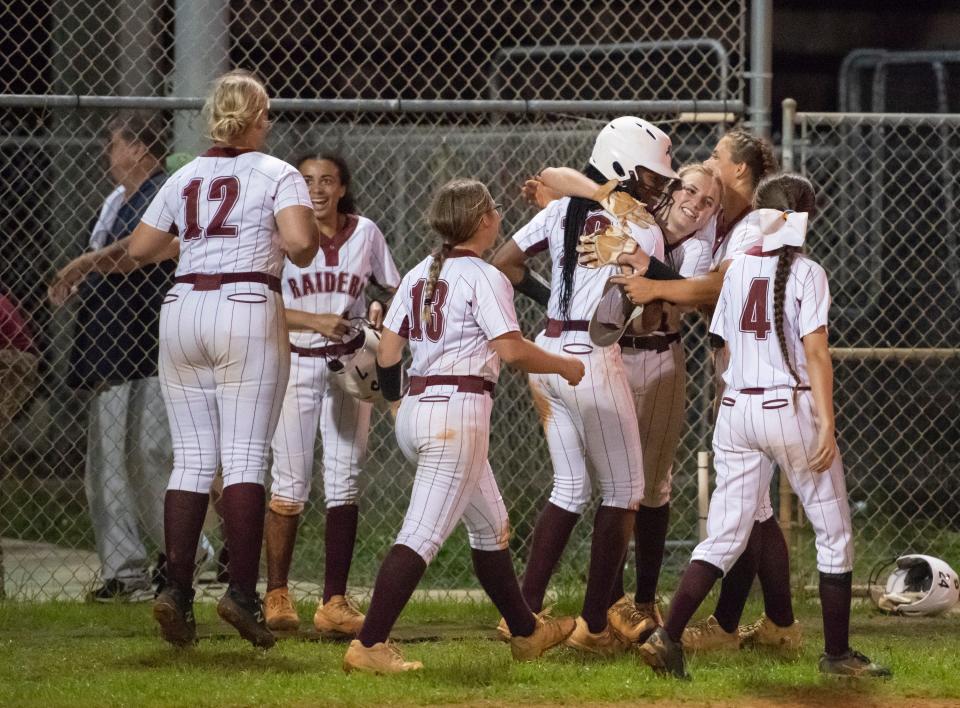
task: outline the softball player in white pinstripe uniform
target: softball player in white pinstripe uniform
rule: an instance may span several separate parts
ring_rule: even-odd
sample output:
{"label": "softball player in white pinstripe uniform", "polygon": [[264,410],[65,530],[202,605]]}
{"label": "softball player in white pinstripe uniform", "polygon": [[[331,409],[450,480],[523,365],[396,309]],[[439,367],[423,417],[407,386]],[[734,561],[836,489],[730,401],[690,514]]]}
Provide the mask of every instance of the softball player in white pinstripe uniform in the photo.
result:
{"label": "softball player in white pinstripe uniform", "polygon": [[271,647],[275,639],[264,624],[260,600],[256,592],[265,505],[264,481],[269,447],[277,422],[289,369],[289,347],[279,280],[284,254],[296,263],[307,266],[318,250],[318,236],[311,201],[302,177],[291,165],[259,152],[269,129],[267,94],[262,84],[246,72],[232,72],[218,79],[206,108],[216,146],[179,170],[165,182],[131,239],[129,254],[134,259],[161,260],[180,250],[176,281],[162,305],[160,328],[160,378],[172,431],[175,461],[165,500],[165,531],[169,584],[153,606],[165,640],[180,646],[195,642],[192,602],[193,561],[214,475],[221,466],[224,485],[221,506],[230,553],[230,587],[218,605],[219,614],[256,646]]}
{"label": "softball player in white pinstripe uniform", "polygon": [[400,356],[408,340],[411,348],[410,387],[397,413],[397,440],[405,456],[418,464],[410,502],[399,536],[380,568],[369,609],[357,639],[352,642],[344,659],[344,669],[390,673],[422,668],[420,662],[407,662],[387,642],[390,631],[429,563],[460,520],[466,525],[476,573],[486,591],[507,621],[513,634],[512,652],[515,659],[531,659],[564,640],[573,628],[573,619],[553,620],[537,619],[522,597],[507,547],[511,526],[488,459],[490,417],[501,358],[527,371],[554,373],[575,386],[584,374],[584,366],[576,357],[549,353],[521,337],[512,301],[513,289],[502,273],[479,257],[494,244],[500,229],[499,209],[483,184],[472,180],[455,180],[440,189],[430,210],[430,225],[444,238],[441,249],[418,264],[403,279],[386,319],[378,356],[379,381],[386,400],[400,399]]}
{"label": "softball player in white pinstripe uniform", "polygon": [[[665,627],[657,630],[641,648],[641,657],[656,670],[678,676],[686,675],[680,640],[683,629],[716,580],[731,568],[746,547],[760,500],[770,485],[773,462],[778,465],[800,499],[815,531],[826,648],[819,669],[828,674],[884,676],[890,672],[848,646],[853,552],[852,526],[842,467],[836,444],[832,395],[833,373],[826,339],[830,299],[826,273],[818,264],[798,253],[804,241],[808,214],[761,208],[746,217],[745,226],[763,236],[760,245],[735,258],[727,270],[710,331],[726,341],[731,359],[723,375],[725,387],[713,440],[717,478],[707,522],[708,537],[697,546],[672,603]],[[772,187],[782,190],[811,189],[808,182],[793,175],[782,175]]]}
{"label": "softball player in white pinstripe uniform", "polygon": [[[541,610],[546,587],[575,524],[592,495],[591,478],[601,489],[602,502],[595,518],[589,575],[581,615],[568,644],[585,652],[609,654],[625,649],[625,641],[608,623],[609,597],[629,542],[637,510],[644,495],[643,454],[633,398],[619,347],[594,347],[587,328],[609,278],[618,272],[617,267],[583,268],[575,261],[579,238],[605,229],[618,218],[585,198],[564,198],[553,201],[499,250],[495,263],[516,283],[524,282],[526,259],[546,250],[551,257],[552,268],[547,327],[535,341],[548,350],[582,355],[587,367],[586,381],[574,390],[552,376],[532,375],[529,384],[544,427],[554,471],[554,486],[549,501],[537,522],[524,579],[524,594],[533,609]],[[671,166],[671,139],[654,125],[634,117],[622,117],[608,124],[597,137],[587,175],[598,184],[615,178],[646,203],[659,203],[666,183],[677,176]],[[646,254],[663,259],[663,234],[655,224],[645,227],[627,223],[631,235]]]}
{"label": "softball player in white pinstripe uniform", "polygon": [[345,596],[358,522],[358,481],[366,451],[373,403],[355,399],[330,380],[328,361],[348,356],[363,344],[365,332],[350,330],[349,318],[371,317],[379,327],[383,314],[381,302],[373,301],[368,309],[364,292],[369,282],[391,295],[401,281],[383,234],[372,220],[357,214],[350,188],[350,171],[345,161],[334,154],[304,158],[297,163],[310,192],[321,233],[321,248],[312,264],[304,268],[285,262],[282,285],[287,323],[291,330],[291,371],[280,419],[272,444],[274,463],[271,472],[271,497],[265,528],[268,576],[264,601],[267,626],[274,630],[297,629],[300,621],[288,589],[288,577],[300,515],[309,498],[318,425],[323,448],[323,485],[326,507],[324,589],[314,617],[314,627],[321,632],[355,637],[364,617]]}

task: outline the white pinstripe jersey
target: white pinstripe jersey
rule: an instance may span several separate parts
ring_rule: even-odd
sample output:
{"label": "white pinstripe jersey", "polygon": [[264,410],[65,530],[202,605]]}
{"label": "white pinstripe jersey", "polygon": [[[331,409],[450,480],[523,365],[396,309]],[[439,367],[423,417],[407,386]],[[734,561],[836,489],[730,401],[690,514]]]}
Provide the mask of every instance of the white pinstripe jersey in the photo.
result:
{"label": "white pinstripe jersey", "polygon": [[[695,277],[706,274],[710,270],[712,261],[712,250],[715,238],[716,222],[715,215],[703,228],[672,244],[666,244],[664,248],[664,262],[685,278]],[[666,319],[665,327],[657,331],[666,332],[675,332],[679,330],[684,310],[681,308],[665,303],[664,307]]]}
{"label": "white pinstripe jersey", "polygon": [[723,262],[747,251],[761,241],[759,231],[752,227],[751,215],[753,211],[747,210],[723,235],[718,227],[716,231],[718,237],[723,236],[714,242],[712,268],[719,268]]}
{"label": "white pinstripe jersey", "polygon": [[274,216],[285,207],[300,205],[312,208],[306,184],[299,172],[286,162],[257,151],[214,147],[193,160],[171,176],[163,186],[143,216],[143,221],[157,229],[177,234],[181,243],[177,275],[199,273],[260,272],[279,276],[283,265],[283,254]]}
{"label": "white pinstripe jersey", "polygon": [[413,361],[408,373],[417,376],[446,375],[464,375],[479,376],[496,383],[499,374],[500,360],[488,341],[519,329],[513,302],[513,287],[503,273],[470,251],[456,250],[444,260],[432,301],[431,318],[425,322],[421,314],[425,286],[433,256],[428,256],[404,276],[383,325],[409,340]]}
{"label": "white pinstripe jersey", "polygon": [[[334,313],[349,318],[366,316],[367,305],[364,290],[369,280],[384,287],[395,288],[399,285],[400,277],[382,232],[372,220],[362,216],[348,215],[345,228],[329,239],[321,237],[321,247],[311,265],[301,269],[287,259],[283,263],[282,290],[285,308],[313,313]],[[317,332],[290,330],[291,344],[306,348],[323,347],[332,342]]]}
{"label": "white pinstripe jersey", "polygon": [[[547,311],[551,319],[591,320],[607,280],[620,272],[615,264],[593,269],[577,266],[574,271],[568,312],[565,318],[561,315],[560,302],[560,292],[562,276],[565,217],[570,198],[561,198],[553,201],[511,237],[529,257],[548,250],[552,261],[551,274],[551,293]],[[631,234],[644,252],[661,260],[664,258],[664,245],[662,233],[657,226],[642,228],[631,223]],[[582,233],[589,234],[601,231],[615,221],[615,217],[601,208],[588,214]]]}
{"label": "white pinstripe jersey", "polygon": [[[732,389],[769,388],[797,385],[783,359],[774,324],[774,279],[778,256],[759,256],[760,248],[756,247],[736,257],[725,274],[721,293],[710,327],[711,332],[726,340],[730,361],[723,374],[724,383]],[[803,385],[808,385],[806,358],[801,338],[827,324],[830,304],[829,287],[825,271],[819,264],[797,253],[787,280],[784,298],[784,334],[789,355]]]}

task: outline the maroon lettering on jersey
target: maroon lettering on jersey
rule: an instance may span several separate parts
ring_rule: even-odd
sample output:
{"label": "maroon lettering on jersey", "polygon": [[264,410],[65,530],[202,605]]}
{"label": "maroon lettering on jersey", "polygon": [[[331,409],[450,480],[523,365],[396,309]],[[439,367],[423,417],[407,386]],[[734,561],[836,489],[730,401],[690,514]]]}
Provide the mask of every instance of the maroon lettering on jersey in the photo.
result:
{"label": "maroon lettering on jersey", "polygon": [[349,274],[345,272],[341,272],[338,276],[337,281],[337,293],[346,293],[347,284],[348,282]]}
{"label": "maroon lettering on jersey", "polygon": [[294,298],[299,298],[303,296],[298,286],[295,278],[289,278],[288,283],[289,287]]}
{"label": "maroon lettering on jersey", "polygon": [[302,278],[302,283],[303,295],[309,295],[316,294],[318,288],[315,288],[313,280],[309,274],[305,274]]}
{"label": "maroon lettering on jersey", "polygon": [[355,275],[351,275],[349,289],[349,293],[352,297],[357,298],[360,296],[362,290],[361,281],[359,277]]}
{"label": "maroon lettering on jersey", "polygon": [[591,213],[586,218],[582,232],[582,235],[589,235],[601,232],[608,228],[611,224],[610,220],[602,213]]}
{"label": "maroon lettering on jersey", "polygon": [[[321,275],[323,275],[323,288],[320,290],[323,292],[333,292],[336,287],[336,278],[334,273],[326,272]],[[319,282],[319,273],[318,275],[318,284]]]}

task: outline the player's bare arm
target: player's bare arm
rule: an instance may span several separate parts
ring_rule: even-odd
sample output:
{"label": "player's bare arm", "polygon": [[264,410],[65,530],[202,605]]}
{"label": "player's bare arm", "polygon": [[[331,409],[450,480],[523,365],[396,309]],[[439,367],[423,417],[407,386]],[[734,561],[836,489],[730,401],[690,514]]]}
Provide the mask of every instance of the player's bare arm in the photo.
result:
{"label": "player's bare arm", "polygon": [[575,197],[592,198],[597,191],[597,183],[573,168],[563,167],[547,167],[540,172],[536,179],[548,190],[558,195]]}
{"label": "player's bare arm", "polygon": [[811,470],[819,473],[829,469],[837,452],[835,437],[835,418],[833,402],[833,368],[828,346],[827,327],[821,327],[803,337],[804,352],[807,359],[807,367],[817,420],[817,450],[810,462]]}
{"label": "player's bare arm", "polygon": [[615,276],[611,282],[621,284],[629,299],[636,304],[644,304],[657,300],[663,300],[675,305],[686,306],[715,305],[719,296],[723,281],[723,275],[730,262],[726,261],[719,270],[702,275],[680,280],[654,280],[637,274]]}
{"label": "player's bare arm", "polygon": [[299,205],[293,205],[280,210],[276,215],[276,221],[282,246],[288,258],[296,265],[301,268],[309,266],[315,257],[319,249],[319,232],[316,222],[313,209]]}
{"label": "player's bare arm", "polygon": [[179,256],[179,244],[177,238],[168,232],[160,230],[141,221],[130,236],[126,239],[128,243],[126,247],[126,258],[128,258],[139,267],[153,263],[157,263]]}
{"label": "player's bare arm", "polygon": [[331,340],[339,342],[350,330],[350,322],[336,313],[313,313],[301,310],[285,309],[285,317],[288,329],[313,331],[321,334]]}
{"label": "player's bare arm", "polygon": [[491,340],[490,344],[503,362],[529,373],[555,373],[561,376],[572,386],[577,385],[583,377],[585,370],[584,364],[577,357],[552,354],[526,339],[517,331],[513,331]]}
{"label": "player's bare arm", "polygon": [[372,286],[379,290],[378,297],[370,300],[367,310],[367,319],[376,330],[381,330],[385,316],[393,297],[396,293],[396,288],[385,287],[377,284]]}

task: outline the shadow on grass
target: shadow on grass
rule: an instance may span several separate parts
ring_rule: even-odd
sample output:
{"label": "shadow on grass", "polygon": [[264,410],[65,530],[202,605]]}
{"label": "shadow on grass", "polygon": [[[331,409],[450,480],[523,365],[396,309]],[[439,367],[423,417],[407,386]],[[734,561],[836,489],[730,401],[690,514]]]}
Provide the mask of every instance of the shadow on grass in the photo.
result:
{"label": "shadow on grass", "polygon": [[116,662],[116,666],[137,670],[184,669],[203,671],[213,670],[219,673],[227,674],[251,670],[269,673],[298,675],[317,672],[318,668],[316,662],[297,660],[246,647],[229,650],[223,649],[205,642],[201,651],[196,648],[179,649],[162,646],[144,653]]}
{"label": "shadow on grass", "polygon": [[775,703],[795,704],[813,708],[835,708],[840,705],[854,706],[858,708],[867,708],[890,705],[890,696],[877,696],[877,692],[882,692],[886,682],[882,680],[872,679],[841,679],[825,677],[819,677],[815,683],[798,686],[785,685],[781,679],[770,677],[764,678],[754,675],[739,685],[744,694]]}

